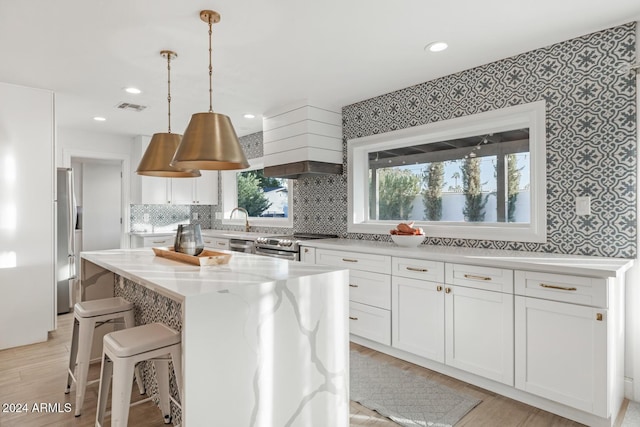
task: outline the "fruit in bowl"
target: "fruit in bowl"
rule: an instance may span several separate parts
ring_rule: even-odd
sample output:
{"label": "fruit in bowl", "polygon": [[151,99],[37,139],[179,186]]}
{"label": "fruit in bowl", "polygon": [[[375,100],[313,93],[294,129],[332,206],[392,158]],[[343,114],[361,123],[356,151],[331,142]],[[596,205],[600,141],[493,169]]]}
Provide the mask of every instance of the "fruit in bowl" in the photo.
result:
{"label": "fruit in bowl", "polygon": [[425,237],[423,229],[419,227],[413,227],[414,223],[401,223],[394,229],[390,230],[390,234],[392,239],[396,245],[404,247],[414,247],[418,246],[423,242]]}

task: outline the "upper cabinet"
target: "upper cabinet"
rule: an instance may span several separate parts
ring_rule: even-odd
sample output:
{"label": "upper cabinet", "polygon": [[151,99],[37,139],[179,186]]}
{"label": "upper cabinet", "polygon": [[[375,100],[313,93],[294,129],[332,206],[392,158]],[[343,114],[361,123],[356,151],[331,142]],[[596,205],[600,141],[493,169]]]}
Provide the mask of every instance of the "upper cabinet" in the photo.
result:
{"label": "upper cabinet", "polygon": [[149,143],[151,137],[145,136],[137,136],[134,140],[132,157],[133,161],[131,199],[131,204],[195,204],[214,205],[218,203],[218,171],[201,171],[202,176],[195,178],[169,178],[142,176],[135,173],[138,163]]}
{"label": "upper cabinet", "polygon": [[194,204],[214,205],[218,205],[218,183],[219,171],[209,171],[201,170],[201,177],[193,179],[194,183]]}

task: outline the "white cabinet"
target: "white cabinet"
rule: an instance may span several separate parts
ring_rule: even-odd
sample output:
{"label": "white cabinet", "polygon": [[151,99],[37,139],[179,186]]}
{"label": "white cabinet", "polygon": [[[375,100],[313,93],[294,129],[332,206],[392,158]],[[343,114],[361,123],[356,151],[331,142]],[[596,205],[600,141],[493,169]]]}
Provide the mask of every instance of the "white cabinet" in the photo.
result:
{"label": "white cabinet", "polygon": [[131,197],[134,204],[165,204],[170,202],[171,195],[170,194],[170,179],[160,177],[138,176],[131,181],[138,184],[139,188],[135,197]]}
{"label": "white cabinet", "polygon": [[[432,262],[430,266],[417,267],[420,261],[393,257],[393,266],[411,266],[394,270],[407,277],[394,275],[392,282],[392,346],[399,349],[487,378],[509,385],[513,385],[513,294],[498,292],[411,278],[420,273],[427,274],[433,272],[432,277],[441,277],[439,272],[444,271],[444,264]],[[467,275],[480,275],[483,271],[473,266],[464,266]],[[504,270],[499,275],[508,277],[510,270]]]}
{"label": "white cabinet", "polygon": [[156,247],[174,246],[175,236],[173,235],[166,235],[148,236],[130,235],[130,242],[131,248]]}
{"label": "white cabinet", "polygon": [[201,171],[201,176],[193,178],[171,178],[169,181],[170,189],[168,203],[175,204],[196,204],[213,205],[218,203],[218,199],[217,195],[218,189],[218,178],[217,171]]}
{"label": "white cabinet", "polygon": [[[587,425],[609,427],[613,425],[624,398],[624,354],[625,288],[624,275],[611,270],[604,274],[598,270],[600,265],[618,265],[609,259],[578,257],[567,265],[583,273],[570,274],[557,267],[567,259],[541,256],[529,264],[532,271],[525,271],[520,264],[530,258],[506,253],[495,258],[480,251],[466,251],[464,256],[452,254],[450,259],[435,252],[432,260],[422,259],[422,253],[418,252],[416,258],[389,256],[378,250],[367,252],[367,243],[362,246],[348,245],[349,251],[317,247],[315,257],[318,263],[347,267],[350,271],[349,295],[351,339],[358,343],[477,385]],[[593,262],[595,269],[581,267]],[[483,265],[472,265],[475,259]]]}
{"label": "white cabinet", "polygon": [[386,345],[391,345],[391,326],[390,311],[352,301],[349,302],[349,333]]}
{"label": "white cabinet", "polygon": [[445,317],[444,286],[440,283],[400,277],[393,277],[392,282],[392,346],[397,348],[441,363],[445,363]]}
{"label": "white cabinet", "polygon": [[374,272],[386,274],[391,274],[391,256],[370,254],[347,251],[340,251],[321,249],[317,249],[316,254],[316,260],[318,264],[338,266],[350,269]]}
{"label": "white cabinet", "polygon": [[201,177],[199,177],[194,179],[194,189],[193,191],[195,204],[212,205],[218,205],[218,189],[219,175],[218,171],[201,170]]}
{"label": "white cabinet", "polygon": [[203,235],[203,242],[206,249],[215,250],[229,250],[229,239],[209,237]]}
{"label": "white cabinet", "polygon": [[192,204],[194,200],[194,181],[200,178],[168,178],[169,190],[169,198],[167,199],[167,203],[178,205],[183,205]]}
{"label": "white cabinet", "polygon": [[315,264],[316,249],[314,248],[306,247],[302,247],[300,251],[300,261],[308,263]]}
{"label": "white cabinet", "polygon": [[349,279],[349,298],[350,300],[387,310],[391,310],[391,277],[385,274],[356,270],[350,270]]}
{"label": "white cabinet", "polygon": [[385,345],[391,346],[391,275],[391,256],[317,249],[315,255],[316,263],[349,268],[349,317],[350,333]]}
{"label": "white cabinet", "polygon": [[516,279],[516,302],[515,335],[516,387],[523,390],[605,418],[615,414],[611,413],[613,401],[608,372],[614,372],[613,368],[617,362],[608,341],[613,330],[606,305],[606,281],[602,279],[534,272],[517,271]]}
{"label": "white cabinet", "polygon": [[446,345],[445,364],[512,386],[514,383],[514,303],[512,294],[447,285],[445,289],[445,339]]}

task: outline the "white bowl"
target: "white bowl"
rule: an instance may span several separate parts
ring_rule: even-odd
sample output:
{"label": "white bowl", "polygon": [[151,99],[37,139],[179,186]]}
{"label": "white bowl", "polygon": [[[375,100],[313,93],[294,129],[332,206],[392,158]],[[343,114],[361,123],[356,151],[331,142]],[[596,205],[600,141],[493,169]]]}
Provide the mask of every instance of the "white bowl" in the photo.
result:
{"label": "white bowl", "polygon": [[395,244],[402,247],[416,247],[420,245],[425,239],[425,235],[390,235]]}

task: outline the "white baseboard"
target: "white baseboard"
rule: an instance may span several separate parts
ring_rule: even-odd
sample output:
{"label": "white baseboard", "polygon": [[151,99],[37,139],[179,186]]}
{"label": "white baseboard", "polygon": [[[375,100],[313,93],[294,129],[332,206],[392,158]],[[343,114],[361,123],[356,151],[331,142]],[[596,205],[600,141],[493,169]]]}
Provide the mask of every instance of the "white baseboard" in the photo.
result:
{"label": "white baseboard", "polygon": [[633,379],[631,378],[625,377],[624,380],[624,397],[630,400],[634,400],[633,383]]}

